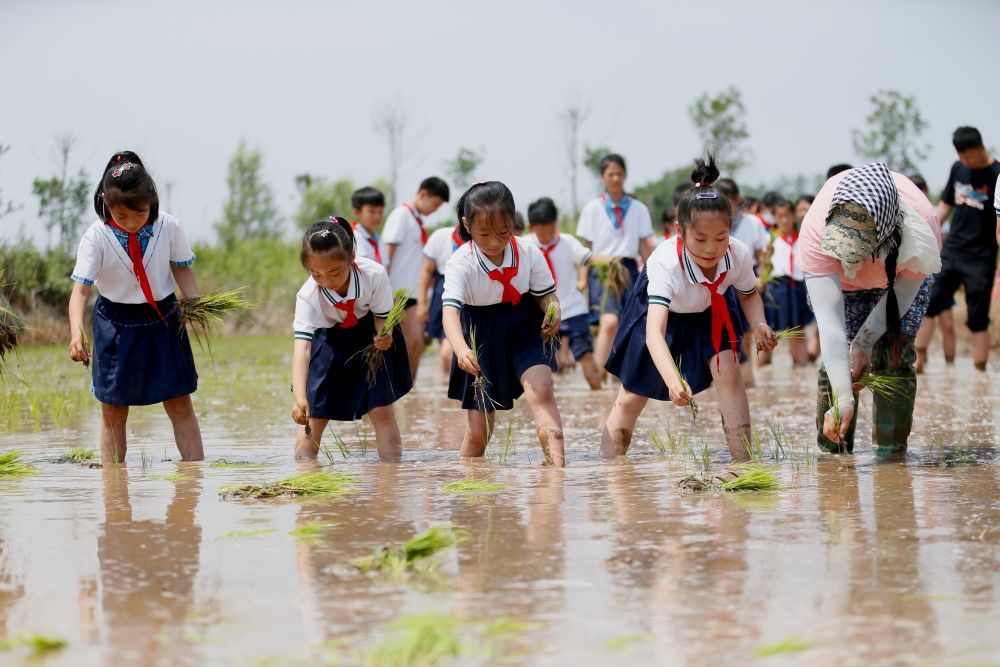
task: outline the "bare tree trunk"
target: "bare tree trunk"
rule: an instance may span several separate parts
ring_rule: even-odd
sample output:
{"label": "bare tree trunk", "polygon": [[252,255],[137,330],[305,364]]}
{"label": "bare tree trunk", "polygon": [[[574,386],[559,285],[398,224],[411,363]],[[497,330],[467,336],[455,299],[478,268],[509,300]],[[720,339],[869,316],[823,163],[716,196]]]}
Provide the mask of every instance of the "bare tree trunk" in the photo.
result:
{"label": "bare tree trunk", "polygon": [[409,139],[408,132],[411,126],[407,108],[398,96],[390,100],[383,100],[377,103],[373,119],[374,128],[386,141],[389,154],[389,177],[391,190],[388,194],[390,208],[395,206],[398,200],[399,179],[409,146]]}
{"label": "bare tree trunk", "polygon": [[571,202],[571,208],[574,220],[579,217],[578,185],[578,175],[580,160],[579,144],[581,127],[590,114],[589,105],[584,104],[580,98],[579,94],[576,94],[565,111],[559,114],[560,121],[564,123],[564,146]]}

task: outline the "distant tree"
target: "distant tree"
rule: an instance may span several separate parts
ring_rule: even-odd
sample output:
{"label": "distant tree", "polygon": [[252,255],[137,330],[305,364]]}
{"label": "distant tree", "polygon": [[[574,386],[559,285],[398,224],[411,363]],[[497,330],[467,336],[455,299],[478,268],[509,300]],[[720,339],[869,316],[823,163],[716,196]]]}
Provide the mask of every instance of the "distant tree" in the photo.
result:
{"label": "distant tree", "polygon": [[444,162],[444,169],[453,182],[456,187],[463,190],[469,186],[474,173],[485,157],[485,149],[480,148],[478,152],[472,149],[465,147],[460,147],[454,159]]}
{"label": "distant tree", "polygon": [[734,174],[740,171],[750,160],[752,155],[745,145],[749,135],[745,120],[745,110],[741,92],[737,87],[733,86],[713,96],[706,92],[696,99],[689,107],[688,112],[702,142],[704,152],[712,151],[720,164],[727,171]]}
{"label": "distant tree", "polygon": [[600,161],[607,155],[612,153],[612,149],[606,146],[601,145],[593,147],[585,144],[583,152],[583,164],[592,175],[598,184],[600,181]]}
{"label": "distant tree", "polygon": [[390,99],[376,101],[372,117],[374,129],[386,142],[389,152],[389,191],[385,193],[390,207],[396,203],[399,190],[399,179],[417,145],[415,131],[409,109],[398,95]]}
{"label": "distant tree", "polygon": [[673,205],[672,197],[675,188],[682,183],[689,182],[692,169],[692,165],[686,165],[665,171],[659,179],[637,186],[634,190],[634,195],[648,206],[654,221],[659,221],[660,215],[664,209]]}
{"label": "distant tree", "polygon": [[905,96],[894,90],[880,90],[869,98],[872,108],[866,119],[866,128],[853,130],[854,148],[857,154],[866,161],[885,161],[892,170],[907,173],[919,171],[915,161],[926,159],[928,145],[920,141],[920,136],[927,126],[918,109],[914,97]]}
{"label": "distant tree", "polygon": [[570,208],[574,220],[579,217],[578,179],[579,167],[581,163],[580,148],[580,133],[582,126],[589,116],[590,112],[589,106],[576,94],[565,109],[559,113],[558,118],[563,127],[563,149],[570,194]]}
{"label": "distant tree", "polygon": [[301,198],[298,210],[294,218],[298,228],[305,229],[318,220],[322,220],[334,215],[340,216],[350,220],[352,217],[351,196],[355,188],[351,178],[343,178],[333,181],[307,174],[300,174],[294,179]]}
{"label": "distant tree", "polygon": [[90,181],[82,167],[75,176],[70,174],[71,156],[77,144],[77,139],[70,135],[56,137],[57,173],[48,179],[36,178],[33,182],[33,192],[39,201],[39,214],[48,226],[48,248],[53,249],[53,234],[58,234],[57,249],[64,254],[71,254],[75,249],[90,206]]}
{"label": "distant tree", "polygon": [[281,221],[274,205],[271,186],[264,181],[261,172],[262,156],[259,150],[249,148],[245,139],[241,139],[238,148],[230,160],[227,178],[228,197],[225,203],[222,219],[216,223],[216,227],[220,240],[224,245],[229,246],[240,240],[277,238],[281,233]]}
{"label": "distant tree", "polygon": [[[0,218],[11,213],[19,208],[19,206],[15,206],[10,200],[4,200],[1,195],[0,198]],[[4,145],[0,144],[0,157],[10,149],[10,145]],[[2,190],[0,190],[0,195],[2,194]]]}

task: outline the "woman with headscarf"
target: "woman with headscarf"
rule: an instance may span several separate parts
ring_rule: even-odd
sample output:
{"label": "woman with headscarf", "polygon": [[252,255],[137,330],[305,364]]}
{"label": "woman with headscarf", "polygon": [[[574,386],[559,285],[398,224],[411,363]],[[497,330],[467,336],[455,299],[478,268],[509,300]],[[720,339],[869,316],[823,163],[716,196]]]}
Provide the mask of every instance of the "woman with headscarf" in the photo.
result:
{"label": "woman with headscarf", "polygon": [[889,170],[885,163],[877,162],[837,174],[827,181],[806,214],[801,227],[797,260],[806,274],[806,285],[820,333],[823,365],[820,370],[817,410],[818,446],[827,451],[853,451],[857,400],[854,383],[867,371],[889,377],[899,388],[890,396],[875,395],[873,405],[873,450],[881,457],[904,452],[911,427],[916,385],[914,340],[927,307],[933,274],[940,270],[940,228],[931,203],[907,177]]}

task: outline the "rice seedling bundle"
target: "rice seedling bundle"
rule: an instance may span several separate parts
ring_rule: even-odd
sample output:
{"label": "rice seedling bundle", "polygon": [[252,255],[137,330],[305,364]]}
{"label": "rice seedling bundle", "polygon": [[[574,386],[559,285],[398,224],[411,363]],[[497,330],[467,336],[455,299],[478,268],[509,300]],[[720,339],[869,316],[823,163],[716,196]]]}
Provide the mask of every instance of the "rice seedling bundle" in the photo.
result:
{"label": "rice seedling bundle", "polygon": [[[377,335],[382,336],[391,335],[394,328],[401,323],[405,316],[406,304],[412,293],[397,289],[393,305]],[[371,343],[362,352],[363,358],[368,367],[368,375],[370,387],[375,384],[377,374],[384,362],[384,352]]]}
{"label": "rice seedling bundle", "polygon": [[[560,344],[560,338],[558,332],[554,334],[549,334],[543,333],[543,353],[551,359],[554,359],[558,351]],[[543,321],[543,329],[551,326],[561,314],[559,302],[551,301],[548,305],[546,309]]]}
{"label": "rice seedling bundle", "polygon": [[607,273],[604,283],[607,289],[614,293],[620,298],[623,296],[631,280],[631,275],[628,270],[624,265],[620,258],[614,258],[607,264]]}
{"label": "rice seedling bundle", "polygon": [[247,537],[256,537],[268,534],[274,533],[276,529],[264,529],[250,530],[246,531],[237,529],[232,529],[234,530],[227,531],[219,536],[219,539],[246,538]]}
{"label": "rice seedling bundle", "polygon": [[693,420],[696,420],[698,413],[700,409],[693,398],[693,394],[689,385],[683,376],[677,364],[674,360],[672,354],[668,354],[668,357],[677,375],[681,381],[683,387],[689,396],[689,407],[691,411]]}
{"label": "rice seedling bundle", "polygon": [[[477,404],[482,412],[488,412],[487,407],[498,405],[490,396],[488,392],[489,381],[483,373],[479,372],[474,379],[473,384],[474,396]],[[476,329],[474,326],[469,326],[469,346],[478,365],[480,348],[477,340]],[[487,433],[487,441],[489,438],[490,433]]]}
{"label": "rice seedling bundle", "polygon": [[422,570],[429,571],[435,567],[437,563],[422,564],[421,562],[459,543],[464,538],[464,534],[448,525],[433,526],[423,533],[415,536],[400,546],[385,546],[377,547],[370,556],[356,559],[353,563],[356,568],[363,572],[381,572],[393,575],[402,575],[423,565]]}
{"label": "rice seedling bundle", "polygon": [[888,399],[899,398],[904,398],[908,395],[905,390],[906,378],[873,373],[863,376],[856,383],[867,389],[875,396]]}
{"label": "rice seedling bundle", "polygon": [[313,471],[315,472],[294,475],[275,482],[260,484],[233,485],[221,488],[220,493],[226,499],[261,499],[283,497],[338,495],[353,492],[352,484],[357,480],[352,476],[325,470]]}
{"label": "rice seedling bundle", "polygon": [[97,454],[94,449],[84,446],[80,446],[69,450],[58,459],[59,462],[68,463],[75,463],[79,464],[88,463],[96,460]]}
{"label": "rice seedling bundle", "polygon": [[468,478],[450,482],[443,484],[440,488],[442,492],[452,494],[466,494],[488,492],[508,489],[509,485],[497,484],[487,479],[474,479]]}
{"label": "rice seedling bundle", "polygon": [[89,341],[85,331],[83,325],[80,325],[79,332],[81,340],[81,344],[86,352],[87,354],[83,362],[84,367],[89,369],[90,365],[90,350]]}
{"label": "rice seedling bundle", "polygon": [[203,349],[210,350],[212,341],[216,333],[218,326],[224,322],[224,318],[238,311],[250,309],[255,305],[243,295],[246,288],[242,287],[237,289],[225,291],[220,290],[214,291],[199,297],[182,298],[179,304],[179,317],[182,328],[189,327]]}
{"label": "rice seedling bundle", "polygon": [[774,490],[779,488],[779,483],[775,472],[777,468],[752,463],[733,466],[733,470],[737,475],[734,479],[722,480],[721,487],[723,491],[749,491]]}
{"label": "rice seedling bundle", "polygon": [[433,612],[409,614],[398,619],[389,626],[393,629],[401,631],[399,635],[385,639],[364,657],[367,664],[377,667],[404,667],[436,665],[447,659],[458,657],[466,650],[458,636],[459,621],[451,616]]}
{"label": "rice seedling bundle", "polygon": [[774,338],[779,341],[784,340],[801,339],[805,337],[805,332],[803,327],[799,326],[795,326],[784,330],[780,331],[774,333]]}
{"label": "rice seedling bundle", "polygon": [[0,639],[0,651],[7,651],[22,648],[29,648],[34,654],[39,654],[64,648],[68,643],[65,639],[38,634],[34,634],[24,635],[10,639]]}
{"label": "rice seedling bundle", "polygon": [[22,460],[22,452],[19,450],[9,450],[0,454],[0,480],[7,479],[12,479],[24,477],[34,474],[37,470],[34,466]]}
{"label": "rice seedling bundle", "polygon": [[289,536],[306,543],[315,543],[319,541],[324,531],[325,531],[336,524],[327,522],[312,522],[301,525],[289,532]]}

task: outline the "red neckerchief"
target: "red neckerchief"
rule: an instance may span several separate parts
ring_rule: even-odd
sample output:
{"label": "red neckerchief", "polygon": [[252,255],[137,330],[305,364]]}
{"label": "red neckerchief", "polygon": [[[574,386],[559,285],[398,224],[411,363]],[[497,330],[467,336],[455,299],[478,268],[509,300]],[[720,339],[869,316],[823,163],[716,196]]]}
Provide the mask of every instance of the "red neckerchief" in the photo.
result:
{"label": "red neckerchief", "polygon": [[458,224],[451,232],[451,238],[453,246],[453,251],[456,250],[464,244],[464,242],[459,233],[460,227]]}
{"label": "red neckerchief", "polygon": [[128,247],[129,255],[133,265],[133,270],[139,282],[141,289],[146,300],[152,307],[160,319],[166,323],[165,319],[161,313],[153,296],[150,284],[143,263],[143,257],[140,243],[137,232],[131,232],[118,225],[113,219],[109,219],[107,223],[112,227],[128,235]]}
{"label": "red neckerchief", "polygon": [[[336,309],[345,313],[345,319],[337,325],[343,328],[352,328],[359,322],[354,309],[356,298],[343,300],[339,302],[331,302]],[[356,263],[352,265],[352,276],[356,276],[357,267]],[[356,296],[360,290],[360,284],[356,284]],[[351,284],[348,281],[348,292]]]}
{"label": "red neckerchief", "polygon": [[[620,203],[615,202],[612,200],[613,205],[613,210],[616,220],[612,221],[614,228],[622,233],[624,229],[623,222],[623,212]],[[607,200],[608,195],[604,193],[601,197],[602,202]]]}
{"label": "red neckerchief", "polygon": [[671,237],[671,233],[667,230],[665,229],[663,232],[663,238],[668,239],[672,238]]}
{"label": "red neckerchief", "polygon": [[[378,241],[372,237],[370,233],[365,229],[365,233],[368,243],[372,246],[374,253],[374,258],[377,263],[382,264],[382,258]],[[356,220],[352,225],[352,228],[356,231],[358,228],[359,224]]]}
{"label": "red neckerchief", "polygon": [[[731,345],[735,361],[739,362],[735,347],[736,335],[729,311],[727,302],[723,294],[718,293],[718,289],[728,272],[722,271],[713,282],[706,281],[698,283],[709,290],[711,301],[712,344],[716,354],[717,370],[719,366],[719,356],[723,329],[726,329],[731,337]],[[682,238],[678,235],[677,244],[677,250],[679,263],[684,269],[683,251],[684,247]]]}
{"label": "red neckerchief", "polygon": [[795,283],[794,272],[794,245],[797,241],[798,237],[798,233],[793,231],[791,235],[787,236],[779,232],[777,236],[789,246],[789,278],[793,287]]}
{"label": "red neckerchief", "polygon": [[559,233],[557,232],[555,237],[555,241],[546,247],[539,245],[538,246],[542,253],[553,277],[554,285],[557,285],[557,281],[556,272],[550,254],[558,246],[560,239]]}
{"label": "red neckerchief", "polygon": [[517,244],[514,239],[511,239],[512,257],[512,266],[501,269],[497,268],[490,271],[487,274],[490,279],[500,283],[503,287],[501,303],[509,303],[514,306],[518,305],[521,299],[521,295],[512,284],[513,278],[517,275],[519,267],[519,253]]}
{"label": "red neckerchief", "polygon": [[422,217],[417,213],[415,209],[408,204],[405,201],[402,205],[409,211],[416,221],[420,227],[422,241],[422,245],[425,245],[427,241],[427,234]]}

